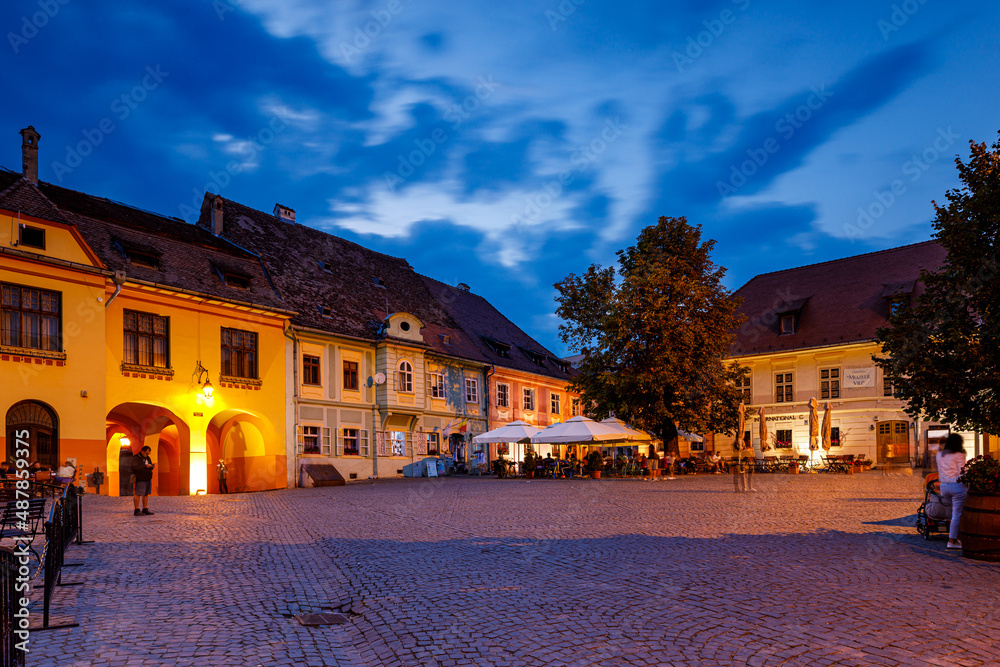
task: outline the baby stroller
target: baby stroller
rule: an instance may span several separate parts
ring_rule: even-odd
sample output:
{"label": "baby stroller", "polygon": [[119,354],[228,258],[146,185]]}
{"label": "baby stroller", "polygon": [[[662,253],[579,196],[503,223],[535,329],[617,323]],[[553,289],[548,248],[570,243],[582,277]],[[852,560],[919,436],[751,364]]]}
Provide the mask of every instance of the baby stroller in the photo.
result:
{"label": "baby stroller", "polygon": [[917,512],[916,526],[918,533],[928,540],[931,535],[937,533],[948,533],[952,512],[952,507],[950,499],[944,499],[940,494],[940,485],[937,473],[930,473],[925,478],[925,497]]}

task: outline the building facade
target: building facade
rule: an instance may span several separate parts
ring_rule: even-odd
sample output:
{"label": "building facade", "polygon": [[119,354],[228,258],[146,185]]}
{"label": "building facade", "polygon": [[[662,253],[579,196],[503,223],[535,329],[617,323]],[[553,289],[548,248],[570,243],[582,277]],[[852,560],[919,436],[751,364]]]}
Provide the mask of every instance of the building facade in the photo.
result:
{"label": "building facade", "polygon": [[[739,330],[729,358],[750,369],[750,377],[742,388],[750,414],[744,435],[761,456],[758,410],[763,407],[773,454],[809,455],[809,399],[818,399],[820,416],[828,402],[832,410],[832,454],[853,454],[879,463],[896,462],[928,467],[937,448],[952,429],[948,425],[909,417],[872,359],[881,353],[875,338],[877,329],[886,325],[891,310],[904,307],[923,292],[919,278],[921,269],[935,270],[945,259],[945,250],[932,241],[757,276],[735,292],[742,300],[740,311],[748,320]],[[988,451],[990,439],[975,432],[963,432],[970,455]],[[721,451],[732,450],[733,435],[715,434],[715,447]]]}

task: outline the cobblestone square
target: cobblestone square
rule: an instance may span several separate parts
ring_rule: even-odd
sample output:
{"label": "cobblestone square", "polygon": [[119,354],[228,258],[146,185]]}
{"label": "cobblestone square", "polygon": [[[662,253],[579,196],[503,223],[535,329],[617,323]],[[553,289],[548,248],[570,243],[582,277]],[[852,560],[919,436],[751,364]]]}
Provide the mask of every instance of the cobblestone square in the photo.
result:
{"label": "cobblestone square", "polygon": [[[74,619],[81,627],[32,633],[28,665],[924,665],[998,665],[1000,566],[968,560],[945,550],[943,540],[924,541],[911,525],[922,496],[919,476],[857,475],[757,475],[758,494],[735,494],[730,476],[704,475],[660,481],[588,480],[403,479],[348,486],[220,496],[151,498],[152,517],[132,517],[131,499],[85,496],[84,534],[95,543],[69,548],[64,580],[84,584],[56,589],[53,620]],[[345,613],[348,623],[310,628],[297,623],[294,614],[331,611]]]}

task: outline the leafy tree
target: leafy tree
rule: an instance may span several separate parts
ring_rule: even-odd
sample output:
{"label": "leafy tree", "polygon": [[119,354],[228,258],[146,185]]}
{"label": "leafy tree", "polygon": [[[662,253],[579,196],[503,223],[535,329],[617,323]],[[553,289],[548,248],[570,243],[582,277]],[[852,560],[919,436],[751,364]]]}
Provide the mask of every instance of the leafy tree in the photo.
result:
{"label": "leafy tree", "polygon": [[1000,403],[997,393],[1000,388],[1000,284],[997,253],[1000,240],[1000,139],[989,150],[985,143],[970,142],[971,154],[968,163],[955,159],[963,187],[947,192],[948,206],[935,206],[934,237],[947,251],[946,261],[938,270],[920,272],[926,290],[911,305],[894,313],[877,334],[884,356],[873,357],[893,384],[895,396],[908,402],[907,413],[947,423],[960,428],[973,428],[990,433],[1000,433]]}
{"label": "leafy tree", "polygon": [[556,285],[561,340],[584,355],[572,387],[581,393],[587,414],[600,420],[611,413],[659,437],[671,451],[677,451],[677,426],[696,432],[733,430],[737,422],[737,408],[741,397],[734,384],[749,371],[723,361],[736,329],[743,323],[735,314],[739,301],[720,284],[726,270],[710,261],[714,240],[701,241],[701,225],[690,226],[684,218],[661,217],[656,225],[642,229],[635,246],[618,252],[618,269],[592,265],[583,276],[571,274]]}

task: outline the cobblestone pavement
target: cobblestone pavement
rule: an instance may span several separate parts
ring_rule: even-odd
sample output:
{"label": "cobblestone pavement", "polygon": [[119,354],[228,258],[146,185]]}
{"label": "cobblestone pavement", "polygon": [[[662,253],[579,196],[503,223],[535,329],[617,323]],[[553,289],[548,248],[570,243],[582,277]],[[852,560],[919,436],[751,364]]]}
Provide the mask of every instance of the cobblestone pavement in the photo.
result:
{"label": "cobblestone pavement", "polygon": [[[67,556],[83,565],[65,570],[65,579],[85,585],[56,589],[54,619],[74,619],[81,627],[33,633],[28,665],[994,665],[1000,664],[1000,565],[968,560],[916,535],[911,523],[922,496],[919,477],[866,475],[758,475],[757,494],[735,494],[730,476],[703,475],[670,481],[441,479],[391,480],[345,487],[217,496],[150,499],[155,517],[131,517],[131,499],[86,496],[84,536],[95,544],[71,547]],[[332,609],[347,614],[347,624],[303,628],[291,615]]]}

